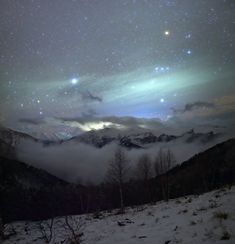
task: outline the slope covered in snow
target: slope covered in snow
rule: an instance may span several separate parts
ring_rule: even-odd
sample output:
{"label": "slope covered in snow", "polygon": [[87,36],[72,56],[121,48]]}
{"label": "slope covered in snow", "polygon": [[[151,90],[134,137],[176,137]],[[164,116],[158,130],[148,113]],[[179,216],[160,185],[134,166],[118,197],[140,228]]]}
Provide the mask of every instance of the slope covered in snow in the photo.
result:
{"label": "slope covered in snow", "polygon": [[[235,185],[231,188],[225,188],[197,196],[191,196],[173,199],[168,202],[157,202],[156,204],[140,206],[127,209],[125,214],[121,215],[115,215],[115,210],[109,213],[103,212],[99,214],[98,218],[94,218],[94,215],[71,216],[71,224],[82,224],[80,232],[83,232],[82,239],[84,244],[92,244],[96,243],[103,244],[136,244],[140,243],[157,244],[171,244],[182,243],[186,244],[190,243],[194,244],[205,243],[231,244],[235,243]],[[42,237],[42,233],[39,227],[39,222],[16,222],[7,227],[12,233],[12,227],[17,234],[11,236],[9,240],[5,240],[3,244],[18,243],[22,244],[31,243],[45,243]],[[65,239],[69,237],[69,230],[65,226],[63,217],[58,217],[54,221],[52,241],[49,243],[65,243]],[[74,230],[76,231],[75,225]]]}

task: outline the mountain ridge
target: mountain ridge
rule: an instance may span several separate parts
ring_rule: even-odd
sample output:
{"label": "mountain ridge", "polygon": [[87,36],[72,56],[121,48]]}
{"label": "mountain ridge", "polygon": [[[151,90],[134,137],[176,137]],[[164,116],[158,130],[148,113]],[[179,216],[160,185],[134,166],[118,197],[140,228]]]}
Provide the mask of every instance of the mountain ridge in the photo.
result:
{"label": "mountain ridge", "polygon": [[16,144],[17,140],[24,139],[28,139],[37,142],[41,143],[45,146],[56,145],[64,143],[73,141],[80,142],[100,148],[108,144],[113,142],[117,142],[121,146],[128,148],[144,148],[144,145],[154,143],[165,142],[169,142],[180,138],[187,137],[185,140],[186,143],[191,143],[197,140],[203,143],[206,143],[215,139],[223,135],[224,134],[219,133],[215,133],[211,131],[204,133],[200,132],[196,132],[192,129],[183,133],[179,135],[175,135],[163,133],[160,134],[153,131],[146,130],[139,133],[135,132],[124,132],[118,129],[109,128],[105,128],[100,130],[93,130],[71,137],[72,138],[53,140],[55,139],[43,139],[37,138],[26,133],[17,131],[7,128],[0,127],[0,139],[4,141],[8,144]]}

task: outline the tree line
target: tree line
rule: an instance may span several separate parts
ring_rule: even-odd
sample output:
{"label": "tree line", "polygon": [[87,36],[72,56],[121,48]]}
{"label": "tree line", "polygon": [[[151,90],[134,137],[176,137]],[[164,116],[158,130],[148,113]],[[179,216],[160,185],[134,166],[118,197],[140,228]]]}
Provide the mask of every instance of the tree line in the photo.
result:
{"label": "tree line", "polygon": [[[130,167],[130,162],[127,157],[124,150],[120,147],[118,147],[115,152],[112,161],[110,162],[106,177],[107,178],[106,183],[112,183],[117,186],[119,190],[120,208],[120,212],[124,212],[124,185],[129,179],[129,182],[133,181],[138,181],[141,183],[146,200],[149,202],[153,200],[151,191],[150,182],[149,182],[151,178],[156,177],[162,175],[160,182],[161,193],[164,200],[168,201],[170,196],[170,191],[168,171],[175,165],[176,161],[174,155],[170,149],[165,150],[161,149],[159,151],[153,162],[152,163],[151,159],[148,154],[144,153],[139,159],[133,172]],[[131,179],[131,170],[135,175],[134,179]]]}

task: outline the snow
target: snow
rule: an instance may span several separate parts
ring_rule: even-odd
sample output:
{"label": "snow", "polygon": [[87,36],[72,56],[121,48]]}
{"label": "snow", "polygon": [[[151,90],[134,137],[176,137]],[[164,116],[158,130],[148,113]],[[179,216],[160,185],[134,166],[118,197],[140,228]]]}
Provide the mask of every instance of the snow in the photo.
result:
{"label": "snow", "polygon": [[[74,219],[83,223],[82,232],[85,234],[82,236],[84,244],[92,244],[96,243],[101,244],[136,244],[140,243],[155,244],[167,243],[172,244],[180,243],[189,244],[205,243],[224,244],[222,243],[231,244],[235,243],[235,185],[231,188],[224,188],[198,196],[189,196],[171,200],[167,203],[162,201],[151,205],[145,205],[126,209],[126,213],[122,215],[115,215],[116,209],[110,213],[106,212],[101,213],[101,218],[95,220],[94,215],[90,214],[78,216],[73,216]],[[25,244],[30,243],[46,243],[40,238],[41,234],[38,227],[38,222],[15,222],[10,225],[16,230],[17,234],[10,237],[10,239],[3,242],[4,244],[15,243]],[[50,243],[59,243],[68,237],[68,231],[63,226],[64,221],[63,217],[55,218],[53,241]],[[221,237],[227,232],[230,236],[229,240],[221,240]]]}

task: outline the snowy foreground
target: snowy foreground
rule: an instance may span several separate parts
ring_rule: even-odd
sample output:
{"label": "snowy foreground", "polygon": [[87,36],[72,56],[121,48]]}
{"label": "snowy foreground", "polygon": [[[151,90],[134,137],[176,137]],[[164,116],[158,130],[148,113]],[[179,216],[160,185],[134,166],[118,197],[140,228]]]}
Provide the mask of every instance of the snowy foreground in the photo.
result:
{"label": "snowy foreground", "polygon": [[[115,211],[112,213],[103,212],[97,219],[92,215],[73,216],[69,223],[79,226],[82,222],[81,232],[83,232],[82,239],[84,244],[102,243],[103,244],[136,244],[140,243],[155,244],[164,244],[183,243],[187,244],[206,243],[235,244],[235,185],[230,189],[225,188],[198,196],[189,196],[171,200],[167,203],[163,202],[159,202],[154,205],[146,205],[127,209],[125,215],[114,215]],[[39,222],[14,222],[8,229],[15,228],[16,234],[11,236],[10,239],[3,242],[4,244],[13,243],[45,243],[42,232],[39,227]],[[64,240],[69,238],[69,232],[64,223],[64,217],[54,219],[52,243],[68,243]]]}

